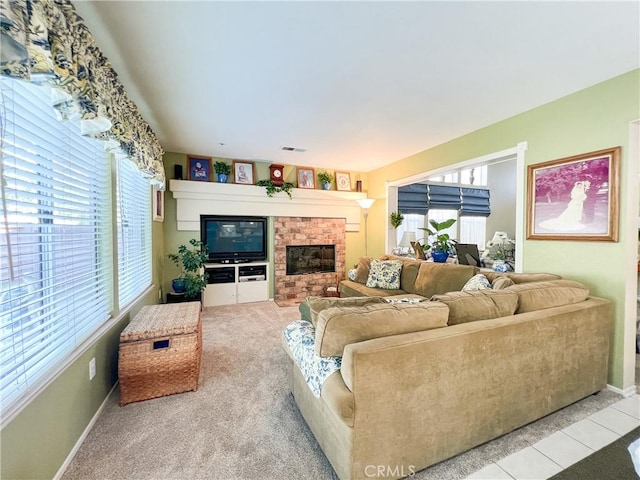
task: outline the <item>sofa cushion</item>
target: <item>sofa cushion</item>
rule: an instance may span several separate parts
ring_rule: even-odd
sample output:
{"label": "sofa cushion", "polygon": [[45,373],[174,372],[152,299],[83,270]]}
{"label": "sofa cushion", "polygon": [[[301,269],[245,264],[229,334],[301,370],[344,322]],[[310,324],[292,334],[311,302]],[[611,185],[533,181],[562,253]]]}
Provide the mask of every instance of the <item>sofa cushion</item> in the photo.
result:
{"label": "sofa cushion", "polygon": [[518,296],[518,307],[515,313],[523,313],[555,307],[564,305],[568,305],[584,301],[589,296],[589,289],[584,285],[578,282],[567,280],[550,280],[552,281],[521,283],[523,284],[516,284],[507,288],[502,291],[515,292]]}
{"label": "sofa cushion", "polygon": [[374,288],[369,288],[365,285],[354,281],[346,280],[342,280],[339,285],[339,290],[341,297],[351,297],[374,296],[391,296],[400,295],[406,293],[402,290],[393,289],[389,290]]}
{"label": "sofa cushion", "polygon": [[470,291],[491,289],[492,285],[491,284],[485,275],[481,274],[476,274],[470,279],[466,282],[461,291]]}
{"label": "sofa cushion", "polygon": [[402,262],[399,260],[372,260],[368,280],[367,278],[366,286],[370,288],[396,289],[400,289],[400,276],[402,268]]}
{"label": "sofa cushion", "polygon": [[349,344],[380,337],[420,331],[447,326],[448,310],[446,305],[437,302],[403,303],[390,304],[385,302],[384,304],[374,304],[357,307],[334,307],[323,310],[319,313],[315,341],[316,352],[322,357],[331,356],[341,356],[345,346]]}
{"label": "sofa cushion", "polygon": [[315,326],[317,326],[317,317],[322,310],[333,307],[353,307],[386,302],[382,297],[349,297],[345,298],[331,297],[308,296],[302,304],[307,304],[309,311],[309,318],[303,318],[303,320],[308,320]]}
{"label": "sofa cushion", "polygon": [[421,262],[415,284],[415,291],[411,292],[429,298],[434,295],[454,291],[460,291],[467,281],[478,272],[478,268],[473,266],[446,263],[426,262]]}
{"label": "sofa cushion", "polygon": [[369,276],[370,266],[373,257],[366,256],[364,257],[360,257],[358,264],[355,265],[355,276],[354,281],[362,284],[366,283]]}
{"label": "sofa cushion", "polygon": [[448,325],[452,325],[513,315],[518,305],[518,295],[513,292],[502,290],[483,289],[483,290],[452,292],[433,296],[430,300],[445,303],[449,308],[449,312]]}
{"label": "sofa cushion", "polygon": [[507,276],[496,276],[496,277],[491,283],[492,288],[495,290],[501,290],[515,284],[513,280]]}
{"label": "sofa cushion", "polygon": [[503,272],[483,272],[492,283],[497,277],[506,277],[511,279],[515,284],[556,280],[563,278],[557,274],[541,273],[525,273]]}

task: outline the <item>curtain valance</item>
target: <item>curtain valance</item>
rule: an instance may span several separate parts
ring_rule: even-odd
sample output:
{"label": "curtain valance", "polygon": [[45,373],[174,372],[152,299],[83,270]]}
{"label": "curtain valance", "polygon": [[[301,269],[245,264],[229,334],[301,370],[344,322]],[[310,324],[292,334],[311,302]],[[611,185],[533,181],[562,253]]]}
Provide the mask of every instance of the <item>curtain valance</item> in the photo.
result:
{"label": "curtain valance", "polygon": [[69,0],[12,0],[0,2],[0,18],[2,50],[0,60],[0,70],[3,75],[39,83],[47,82],[56,92],[53,104],[62,119],[79,119],[83,134],[109,141],[135,162],[142,172],[151,177],[154,184],[164,188],[165,176],[162,159],[163,151],[157,138],[125,91],[110,63],[96,45],[95,40]]}

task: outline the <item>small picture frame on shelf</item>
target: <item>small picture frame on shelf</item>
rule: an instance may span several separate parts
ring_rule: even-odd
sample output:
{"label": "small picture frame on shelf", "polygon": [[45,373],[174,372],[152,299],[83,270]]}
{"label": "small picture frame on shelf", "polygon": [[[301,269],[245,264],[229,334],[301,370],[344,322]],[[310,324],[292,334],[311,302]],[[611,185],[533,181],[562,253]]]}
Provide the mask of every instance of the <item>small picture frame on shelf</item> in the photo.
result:
{"label": "small picture frame on shelf", "polygon": [[309,189],[315,189],[315,173],[313,168],[309,167],[297,167],[297,174],[298,188]]}
{"label": "small picture frame on shelf", "polygon": [[187,158],[187,179],[193,181],[201,181],[210,182],[212,177],[212,168],[211,157],[188,155]]}
{"label": "small picture frame on shelf", "polygon": [[336,186],[337,191],[351,191],[350,174],[347,172],[342,172],[337,171],[335,172]]}
{"label": "small picture frame on shelf", "polygon": [[233,162],[234,184],[242,184],[251,185],[255,184],[254,167],[254,162],[248,161],[242,161],[234,160]]}

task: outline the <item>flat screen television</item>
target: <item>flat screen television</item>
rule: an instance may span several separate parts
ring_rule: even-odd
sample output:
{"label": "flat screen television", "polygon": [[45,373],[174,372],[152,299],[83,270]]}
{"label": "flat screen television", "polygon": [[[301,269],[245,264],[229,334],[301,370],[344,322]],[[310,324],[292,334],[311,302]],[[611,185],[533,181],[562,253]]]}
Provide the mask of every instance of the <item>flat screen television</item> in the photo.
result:
{"label": "flat screen television", "polygon": [[208,261],[215,263],[236,263],[267,260],[267,217],[201,215],[200,222],[201,241],[208,247]]}

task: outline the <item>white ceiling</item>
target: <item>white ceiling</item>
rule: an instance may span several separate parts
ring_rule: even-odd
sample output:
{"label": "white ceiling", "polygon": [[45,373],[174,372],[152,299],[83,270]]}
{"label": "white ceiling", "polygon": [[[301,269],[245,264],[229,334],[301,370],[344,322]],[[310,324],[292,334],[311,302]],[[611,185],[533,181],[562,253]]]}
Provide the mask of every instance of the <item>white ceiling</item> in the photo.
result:
{"label": "white ceiling", "polygon": [[[90,1],[73,3],[118,73],[131,98],[136,102],[166,151],[366,172],[631,70],[640,67],[640,25],[639,2],[453,2],[339,2]],[[282,152],[281,146],[301,147],[305,152]]]}

